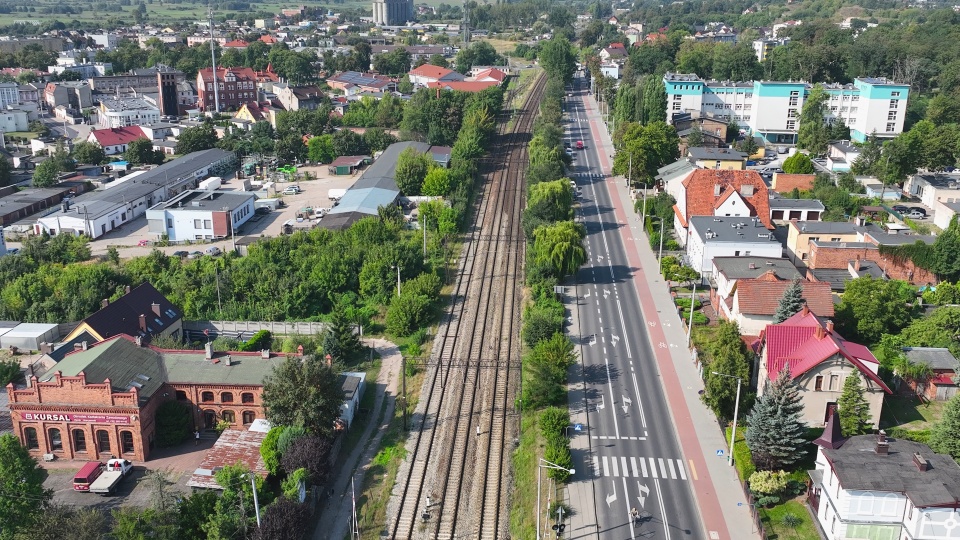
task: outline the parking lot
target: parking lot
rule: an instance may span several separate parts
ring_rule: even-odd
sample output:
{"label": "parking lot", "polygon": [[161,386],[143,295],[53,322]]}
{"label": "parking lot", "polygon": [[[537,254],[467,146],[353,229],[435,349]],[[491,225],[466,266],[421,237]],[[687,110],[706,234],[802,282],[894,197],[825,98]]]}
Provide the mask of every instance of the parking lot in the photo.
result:
{"label": "parking lot", "polygon": [[[328,197],[329,189],[347,189],[359,178],[360,173],[347,176],[338,176],[330,175],[325,165],[301,167],[298,172],[304,173],[308,172],[316,179],[308,180],[301,179],[293,183],[301,188],[301,193],[294,195],[283,195],[282,191],[292,184],[287,182],[280,183],[277,187],[278,196],[286,206],[268,214],[257,214],[237,229],[236,236],[237,241],[243,236],[260,236],[275,237],[281,234],[282,224],[289,220],[295,220],[297,212],[303,207],[330,208],[333,203]],[[90,242],[90,246],[93,256],[105,255],[111,247],[117,248],[121,258],[130,258],[149,254],[154,249],[158,249],[169,256],[178,251],[198,251],[202,252],[212,245],[225,252],[233,249],[233,237],[210,242],[187,244],[174,244],[163,247],[154,246],[152,242],[157,239],[156,235],[149,233],[145,216],[141,216],[135,220]],[[223,190],[241,190],[240,180],[234,179],[223,183]],[[20,248],[19,242],[7,242],[8,248]]]}

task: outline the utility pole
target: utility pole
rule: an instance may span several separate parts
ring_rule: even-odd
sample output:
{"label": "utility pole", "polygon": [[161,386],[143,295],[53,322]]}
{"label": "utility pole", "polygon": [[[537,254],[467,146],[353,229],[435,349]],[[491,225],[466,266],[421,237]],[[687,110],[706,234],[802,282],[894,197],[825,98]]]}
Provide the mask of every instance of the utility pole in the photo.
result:
{"label": "utility pole", "polygon": [[[406,357],[401,354],[401,371],[402,387],[401,391],[403,422],[403,430],[407,431],[407,418],[406,395]],[[442,364],[440,368],[442,370]]]}
{"label": "utility pole", "polygon": [[219,113],[220,104],[219,100],[219,96],[215,48],[214,31],[212,16],[212,6],[208,12],[208,21],[210,32],[210,41],[212,65],[213,88],[214,94],[214,112],[215,114]]}

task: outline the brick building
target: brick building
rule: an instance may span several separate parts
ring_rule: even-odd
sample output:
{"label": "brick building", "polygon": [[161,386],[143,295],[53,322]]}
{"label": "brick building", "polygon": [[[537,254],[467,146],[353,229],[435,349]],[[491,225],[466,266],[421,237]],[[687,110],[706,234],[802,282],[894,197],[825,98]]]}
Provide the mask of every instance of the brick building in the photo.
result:
{"label": "brick building", "polygon": [[[219,111],[236,110],[245,103],[257,99],[257,75],[251,68],[217,68],[216,81],[218,85]],[[211,68],[205,68],[198,72],[197,79],[198,107],[204,111],[215,109],[214,82],[213,72]]]}
{"label": "brick building", "polygon": [[210,346],[206,351],[163,350],[141,345],[143,340],[120,334],[90,347],[79,344],[42,378],[32,377],[28,389],[15,389],[12,384],[7,386],[13,431],[34,456],[52,455],[59,459],[97,459],[110,456],[119,456],[136,461],[148,461],[156,437],[155,412],[163,402],[177,400],[189,406],[193,425],[198,429],[212,429],[222,420],[234,427],[242,428],[265,416],[262,399],[262,381],[282,359],[278,356],[260,353],[214,352]]}
{"label": "brick building", "polygon": [[882,274],[890,279],[904,280],[916,285],[934,284],[939,282],[934,274],[913,264],[909,259],[899,260],[880,254],[879,246],[870,242],[834,242],[815,240],[809,243],[807,266],[809,270],[828,269],[849,269],[853,272],[860,272],[862,261],[869,261],[879,268]]}

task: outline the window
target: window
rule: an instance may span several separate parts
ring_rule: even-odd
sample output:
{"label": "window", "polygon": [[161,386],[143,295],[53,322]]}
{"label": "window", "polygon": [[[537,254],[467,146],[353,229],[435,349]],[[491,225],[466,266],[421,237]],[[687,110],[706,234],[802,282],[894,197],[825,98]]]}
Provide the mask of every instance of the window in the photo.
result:
{"label": "window", "polygon": [[890,109],[897,109],[898,107],[899,100],[890,100]]}
{"label": "window", "polygon": [[81,429],[73,429],[73,447],[75,452],[86,452],[86,444],[84,431]]}
{"label": "window", "polygon": [[897,112],[895,111],[890,111],[888,114],[888,121],[895,121],[897,118]]}
{"label": "window", "polygon": [[851,107],[849,110],[850,113],[852,114],[857,113],[858,110],[857,107]]}
{"label": "window", "polygon": [[786,129],[789,130],[794,130],[796,127],[796,121],[794,120],[788,120],[786,124]]}
{"label": "window", "polygon": [[202,391],[201,400],[203,402],[212,402],[214,401],[214,397],[213,392],[207,391],[203,392]]}
{"label": "window", "polygon": [[896,128],[895,123],[887,123],[886,126],[886,132],[894,132]]}
{"label": "window", "polygon": [[751,99],[753,95],[752,92],[749,92],[745,94],[745,98],[747,99]]}
{"label": "window", "polygon": [[735,251],[734,257],[735,256],[740,256],[740,252],[741,253],[739,250]]}
{"label": "window", "polygon": [[221,395],[221,402],[225,403],[229,403],[233,402],[233,396],[232,392],[223,392]]}
{"label": "window", "polygon": [[839,390],[839,375],[831,374],[829,381],[829,390],[834,391]]}
{"label": "window", "polygon": [[24,437],[26,441],[26,447],[29,449],[39,449],[39,444],[36,429],[32,427],[28,427],[24,429]]}
{"label": "window", "polygon": [[831,237],[830,241],[833,242],[840,242],[841,240],[841,238],[839,237]]}
{"label": "window", "polygon": [[681,103],[677,102],[674,102],[673,105],[672,110],[675,111],[680,111],[681,109]]}
{"label": "window", "polygon": [[199,219],[195,219],[194,222],[194,228],[197,229],[201,228],[202,224],[201,220]]}
{"label": "window", "polygon": [[96,432],[97,450],[100,453],[111,453],[111,448],[109,435],[106,430],[99,430]]}
{"label": "window", "polygon": [[62,443],[61,434],[60,430],[55,428],[50,428],[48,431],[48,439],[50,450],[55,451],[62,451],[63,449]]}
{"label": "window", "polygon": [[222,413],[222,419],[227,422],[234,423],[235,421],[235,415],[233,411],[229,410],[224,410]]}
{"label": "window", "polygon": [[789,100],[789,106],[794,107],[798,105],[798,97],[791,97]]}
{"label": "window", "polygon": [[727,110],[731,109],[731,104],[725,104],[724,103],[723,108]]}
{"label": "window", "polygon": [[896,494],[888,493],[882,497],[881,501],[880,515],[887,516],[897,516],[898,514],[897,509],[898,503]]}
{"label": "window", "polygon": [[900,92],[898,91],[892,91],[891,93],[891,97],[898,97],[900,96]]}
{"label": "window", "polygon": [[243,411],[242,415],[243,423],[244,424],[252,424],[255,419],[255,415],[253,411]]}
{"label": "window", "polygon": [[212,228],[212,224],[211,220],[204,220],[204,229],[210,229]]}
{"label": "window", "polygon": [[790,94],[791,97],[798,97],[799,95],[799,91],[791,91]]}
{"label": "window", "polygon": [[823,389],[823,376],[816,376],[815,381],[815,391],[822,391]]}
{"label": "window", "polygon": [[134,453],[134,441],[132,432],[128,431],[123,431],[120,433],[121,445],[121,453],[126,454]]}
{"label": "window", "polygon": [[172,228],[174,227],[174,223],[172,218],[168,218],[167,221],[167,228]]}
{"label": "window", "polygon": [[837,106],[831,106],[830,108],[830,112],[835,113],[836,113],[838,109]]}
{"label": "window", "polygon": [[865,492],[857,497],[857,506],[856,513],[862,515],[872,515],[874,512],[874,495],[870,492]]}
{"label": "window", "polygon": [[859,96],[855,95],[851,97],[851,101],[859,101]]}
{"label": "window", "polygon": [[735,105],[735,109],[737,110],[741,110],[743,107],[743,105],[738,103],[738,104]]}
{"label": "window", "polygon": [[746,104],[744,104],[744,110],[751,110],[752,108],[752,104],[748,103]]}
{"label": "window", "polygon": [[244,403],[252,403],[254,402],[254,398],[253,393],[247,392],[241,394],[241,402]]}
{"label": "window", "polygon": [[788,118],[796,118],[797,116],[797,109],[788,109]]}

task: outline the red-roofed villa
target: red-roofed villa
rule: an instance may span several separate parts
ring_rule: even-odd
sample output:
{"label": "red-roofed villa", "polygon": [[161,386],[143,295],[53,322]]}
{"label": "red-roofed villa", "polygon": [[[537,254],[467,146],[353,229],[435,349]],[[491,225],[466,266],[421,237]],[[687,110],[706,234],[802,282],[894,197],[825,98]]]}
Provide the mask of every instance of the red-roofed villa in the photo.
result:
{"label": "red-roofed villa", "polygon": [[767,325],[756,345],[760,353],[758,376],[758,395],[763,392],[767,384],[776,379],[781,370],[789,369],[791,376],[802,388],[801,394],[804,407],[804,420],[811,426],[823,426],[836,408],[846,377],[855,370],[859,371],[865,389],[864,395],[870,407],[870,412],[874,429],[878,426],[885,394],[890,394],[891,390],[878,375],[879,362],[867,347],[846,340],[835,331],[832,321],[821,320],[805,305],[802,310],[782,323]]}

